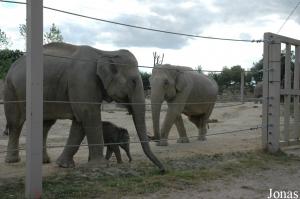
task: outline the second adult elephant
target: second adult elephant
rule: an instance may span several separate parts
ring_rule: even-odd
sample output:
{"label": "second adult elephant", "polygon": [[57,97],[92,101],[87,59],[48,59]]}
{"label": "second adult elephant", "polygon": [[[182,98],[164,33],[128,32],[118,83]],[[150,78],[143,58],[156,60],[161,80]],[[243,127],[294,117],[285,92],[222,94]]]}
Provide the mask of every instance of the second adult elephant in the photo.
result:
{"label": "second adult elephant", "polygon": [[[46,142],[48,131],[57,119],[68,119],[73,120],[67,145],[57,162],[61,166],[66,167],[70,167],[74,166],[73,156],[76,152],[85,134],[89,145],[89,153],[90,161],[98,163],[103,161],[103,137],[100,107],[103,100],[108,101],[114,101],[128,104],[127,107],[131,112],[137,133],[140,139],[143,150],[150,160],[158,166],[162,172],[165,168],[154,155],[151,151],[146,133],[145,116],[145,100],[143,90],[142,81],[138,69],[138,64],[136,59],[133,54],[126,50],[110,51],[102,51],[89,46],[79,46],[63,43],[52,43],[44,46],[44,99],[46,102],[44,105],[44,137],[43,135],[44,146],[46,146]],[[22,127],[26,118],[25,103],[5,103],[4,105],[7,124],[9,131],[9,137],[7,149],[6,162],[10,163],[19,161],[19,138]],[[23,101],[26,97],[26,58],[24,55],[14,63],[9,70],[5,80],[4,101]],[[44,162],[49,162],[49,158],[46,151],[46,147],[44,147],[44,152],[43,156]]]}
{"label": "second adult elephant", "polygon": [[[154,134],[153,139],[156,139],[160,140],[158,145],[164,146],[168,145],[167,139],[168,139],[169,132],[173,124],[175,123],[180,137],[177,142],[189,142],[186,132],[181,114],[185,114],[193,124],[195,124],[199,131],[198,136],[198,140],[205,140],[207,131],[206,127],[208,118],[212,112],[214,106],[217,98],[218,87],[215,81],[202,74],[192,70],[191,68],[179,66],[167,65],[156,65],[152,71],[152,75],[150,80],[151,84],[151,94],[152,114]],[[163,101],[167,101],[168,105],[167,113],[160,129],[160,116],[161,106]]]}

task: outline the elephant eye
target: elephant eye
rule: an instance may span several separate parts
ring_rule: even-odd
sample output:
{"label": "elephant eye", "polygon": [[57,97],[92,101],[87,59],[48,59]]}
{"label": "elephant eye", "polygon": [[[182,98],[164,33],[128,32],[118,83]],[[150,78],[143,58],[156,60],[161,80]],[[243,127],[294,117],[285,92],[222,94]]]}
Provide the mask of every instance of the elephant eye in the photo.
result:
{"label": "elephant eye", "polygon": [[166,78],[166,80],[164,80],[164,84],[166,87],[169,83],[169,82]]}
{"label": "elephant eye", "polygon": [[131,79],[131,82],[130,82],[132,86],[132,88],[135,88],[136,86],[136,82],[137,84],[136,79]]}

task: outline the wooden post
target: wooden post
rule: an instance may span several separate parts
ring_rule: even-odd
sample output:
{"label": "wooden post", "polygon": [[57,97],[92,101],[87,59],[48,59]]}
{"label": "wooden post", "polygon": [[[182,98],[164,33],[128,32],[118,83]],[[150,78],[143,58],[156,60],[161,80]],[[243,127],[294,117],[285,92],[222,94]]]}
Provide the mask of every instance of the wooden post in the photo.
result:
{"label": "wooden post", "polygon": [[[294,138],[298,140],[299,140],[300,134],[300,112],[299,95],[298,95],[294,97],[294,119],[295,117],[294,123],[295,121],[294,130]],[[295,49],[295,60],[294,77],[294,90],[299,90],[300,88],[300,67],[300,46],[296,46]]]}
{"label": "wooden post", "polygon": [[264,50],[264,73],[268,70],[267,79],[264,75],[264,90],[263,117],[264,117],[263,122],[264,127],[263,134],[263,144],[266,144],[267,140],[267,150],[273,153],[278,152],[279,148],[280,122],[280,75],[281,69],[280,71],[281,63],[281,42],[276,41],[276,37],[270,33],[265,33],[264,38],[265,44],[265,48],[269,48]]}
{"label": "wooden post", "polygon": [[[290,94],[286,94],[284,97],[284,133],[283,137],[284,141],[288,144],[290,137],[289,133],[290,123],[290,112],[291,96]],[[285,65],[285,74],[284,89],[290,91],[291,89],[291,45],[289,44],[286,45]]]}
{"label": "wooden post", "polygon": [[26,123],[27,127],[26,138],[26,179],[25,192],[26,198],[41,198],[42,190],[42,171],[43,127],[43,52],[42,48],[43,42],[43,0],[27,0],[27,44],[26,65],[27,69],[26,90]]}
{"label": "wooden post", "polygon": [[241,98],[241,102],[244,103],[244,92],[245,78],[245,72],[242,68],[241,75],[241,84],[240,88]]}

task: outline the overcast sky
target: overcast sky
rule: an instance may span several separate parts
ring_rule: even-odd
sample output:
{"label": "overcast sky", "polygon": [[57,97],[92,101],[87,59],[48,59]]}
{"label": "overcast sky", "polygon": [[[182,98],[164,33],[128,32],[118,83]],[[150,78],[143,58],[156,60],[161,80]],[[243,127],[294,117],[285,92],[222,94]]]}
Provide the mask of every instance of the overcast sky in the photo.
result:
{"label": "overcast sky", "polygon": [[[62,0],[44,0],[44,5],[55,8],[90,16],[134,25],[183,33],[207,36],[241,39],[263,39],[263,32],[277,32],[282,24],[299,0],[179,0]],[[65,42],[76,44],[90,45],[103,50],[114,50],[122,48],[128,49],[134,53],[138,60],[140,65],[153,66],[153,52],[165,53],[164,63],[189,66],[195,68],[200,64],[204,70],[220,70],[225,66],[240,65],[247,70],[262,57],[263,44],[198,39],[134,29],[64,14],[44,9],[44,30],[48,31],[51,24],[55,23],[61,30]],[[26,16],[24,5],[9,4],[0,2],[0,28],[5,32],[12,42],[11,48],[25,50],[25,43],[18,30],[19,24],[24,24]],[[300,39],[300,6],[294,13],[279,34]]]}

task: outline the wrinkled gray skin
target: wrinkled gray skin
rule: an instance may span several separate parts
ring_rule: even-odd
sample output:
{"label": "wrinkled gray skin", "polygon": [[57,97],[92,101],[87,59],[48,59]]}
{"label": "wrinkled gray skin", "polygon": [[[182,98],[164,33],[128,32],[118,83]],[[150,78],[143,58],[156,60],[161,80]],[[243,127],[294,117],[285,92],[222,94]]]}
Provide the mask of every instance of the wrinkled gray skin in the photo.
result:
{"label": "wrinkled gray skin", "polygon": [[[119,127],[109,122],[104,121],[102,122],[103,128],[103,136],[105,145],[107,148],[106,155],[105,159],[106,158],[108,161],[111,157],[114,152],[118,163],[122,163],[122,160],[120,151],[119,147],[121,147],[126,153],[130,163],[132,160],[129,145],[130,140],[128,132],[126,129]],[[111,143],[121,143],[119,144],[114,144]]]}
{"label": "wrinkled gray skin", "polygon": [[[168,65],[158,65],[152,69],[152,75],[150,79],[151,87],[152,118],[153,119],[154,139],[160,140],[157,144],[161,146],[165,146],[168,145],[167,138],[168,140],[169,131],[175,122],[180,138],[176,141],[180,143],[189,143],[181,114],[185,114],[188,118],[199,129],[198,140],[206,140],[207,125],[207,121],[214,107],[216,99],[217,99],[218,87],[215,81],[202,74],[195,71],[191,71],[192,69],[187,67]],[[167,101],[168,107],[166,115],[160,130],[160,112],[163,101]]]}
{"label": "wrinkled gray skin", "polygon": [[263,82],[258,82],[255,87],[254,90],[254,97],[258,99],[255,100],[255,103],[261,102],[261,99],[263,95]]}
{"label": "wrinkled gray skin", "polygon": [[[104,146],[108,147],[107,148],[105,157],[108,161],[111,157],[114,152],[118,163],[122,163],[122,160],[120,151],[119,147],[121,147],[126,153],[130,163],[132,159],[130,152],[130,146],[129,148],[130,143],[130,139],[128,131],[125,129],[117,126],[112,123],[103,120],[102,124],[103,128],[103,132]],[[4,135],[8,135],[9,133],[8,125],[6,125],[6,127],[3,133]],[[120,143],[121,144],[116,144],[116,143]]]}
{"label": "wrinkled gray skin", "polygon": [[[141,78],[139,74],[137,61],[133,54],[126,50],[110,51],[104,51],[93,48],[89,46],[79,46],[63,43],[52,43],[44,46],[44,100],[51,101],[84,102],[92,102],[90,103],[44,103],[43,143],[45,147],[48,131],[57,119],[71,119],[72,123],[69,137],[67,141],[67,145],[79,145],[86,134],[89,147],[89,151],[90,163],[100,163],[104,161],[103,152],[103,138],[100,105],[99,103],[104,100],[109,102],[113,100],[117,102],[134,103],[127,106],[132,113],[133,120],[139,137],[142,142],[143,151],[152,162],[157,165],[163,173],[164,167],[154,155],[150,149],[146,133],[145,116],[145,101],[143,93],[143,87]],[[6,162],[10,163],[19,161],[20,159],[18,150],[20,133],[25,119],[25,103],[6,103],[4,108],[9,130],[8,151],[6,158]],[[25,55],[14,63],[9,70],[5,81],[4,96],[4,101],[12,101],[25,100],[26,90],[26,72]],[[73,157],[79,148],[77,147],[65,147],[57,162],[58,165],[64,167],[74,167]],[[51,161],[44,146],[43,159],[45,163]]]}

